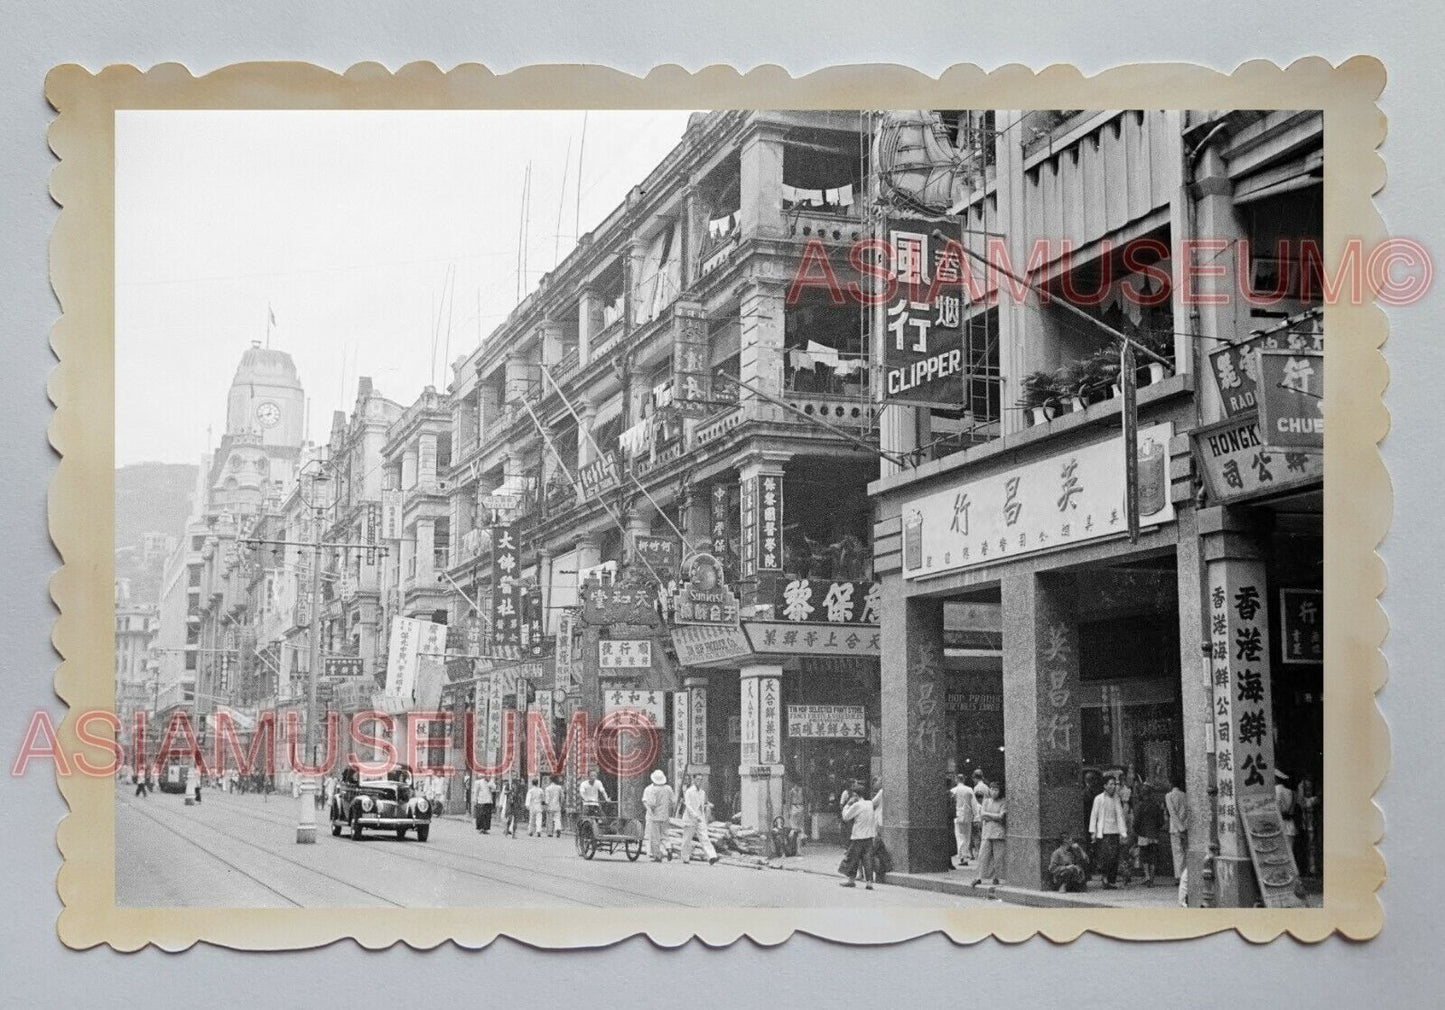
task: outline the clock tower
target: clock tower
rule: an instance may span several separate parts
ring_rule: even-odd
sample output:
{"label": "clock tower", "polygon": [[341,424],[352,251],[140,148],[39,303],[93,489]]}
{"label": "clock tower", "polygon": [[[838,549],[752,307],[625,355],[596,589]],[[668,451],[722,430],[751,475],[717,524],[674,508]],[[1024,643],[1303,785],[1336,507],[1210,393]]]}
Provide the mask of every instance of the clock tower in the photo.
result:
{"label": "clock tower", "polygon": [[226,434],[251,434],[259,436],[264,446],[299,447],[304,439],[304,392],[291,356],[284,351],[262,348],[259,342],[254,342],[244,354],[235,374],[228,397]]}

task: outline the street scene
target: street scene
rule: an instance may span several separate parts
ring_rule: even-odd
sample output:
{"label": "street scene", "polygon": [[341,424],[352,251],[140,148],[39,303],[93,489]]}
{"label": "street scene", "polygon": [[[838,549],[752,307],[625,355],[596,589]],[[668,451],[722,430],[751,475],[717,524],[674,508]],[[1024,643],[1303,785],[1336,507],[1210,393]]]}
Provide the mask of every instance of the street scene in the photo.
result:
{"label": "street scene", "polygon": [[134,115],[117,132],[116,701],[125,759],[116,783],[116,902],[129,906],[865,907],[948,906],[1299,907],[1323,902],[1323,117],[1316,111],[1124,110],[530,112],[216,119]]}

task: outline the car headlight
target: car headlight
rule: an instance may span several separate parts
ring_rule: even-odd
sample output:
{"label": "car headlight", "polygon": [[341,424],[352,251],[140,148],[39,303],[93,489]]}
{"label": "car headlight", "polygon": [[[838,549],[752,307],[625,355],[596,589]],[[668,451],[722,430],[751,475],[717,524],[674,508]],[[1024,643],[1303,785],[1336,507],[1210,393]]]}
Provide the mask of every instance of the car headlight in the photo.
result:
{"label": "car headlight", "polygon": [[360,801],[361,809],[365,812],[370,812],[373,808],[373,802],[371,798],[367,796],[363,796]]}
{"label": "car headlight", "polygon": [[424,814],[428,812],[429,808],[427,800],[423,798],[424,799],[418,799],[416,805],[416,810],[420,813]]}

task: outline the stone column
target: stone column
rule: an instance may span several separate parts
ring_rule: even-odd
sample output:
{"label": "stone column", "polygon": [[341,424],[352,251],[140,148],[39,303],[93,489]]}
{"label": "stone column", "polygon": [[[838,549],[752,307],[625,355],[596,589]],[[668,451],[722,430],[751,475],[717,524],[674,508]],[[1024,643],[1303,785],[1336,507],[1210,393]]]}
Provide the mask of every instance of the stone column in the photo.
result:
{"label": "stone column", "polygon": [[763,830],[771,823],[772,818],[783,812],[782,701],[782,667],[778,664],[749,664],[740,668],[741,704],[741,754],[740,769],[742,826]]}
{"label": "stone column", "polygon": [[1079,694],[1079,639],[1075,610],[1076,584],[1074,576],[1024,573],[1006,576],[1001,583],[1003,625],[1003,666],[1007,824],[1007,872],[1009,884],[1036,889],[1043,887],[1048,858],[1063,834],[1087,828],[1083,783]]}
{"label": "stone column", "polygon": [[541,360],[543,367],[550,369],[556,367],[563,356],[562,326],[559,322],[549,316],[544,319],[537,330],[541,347]]}
{"label": "stone column", "polygon": [[740,227],[745,238],[756,236],[782,236],[784,229],[782,198],[784,147],[784,134],[780,128],[769,124],[762,124],[755,128],[743,141],[740,158]]}
{"label": "stone column", "polygon": [[578,307],[578,354],[579,366],[585,367],[591,361],[591,345],[599,320],[595,317],[601,310],[595,288],[591,284],[582,286],[579,292]]}
{"label": "stone column", "polygon": [[430,585],[437,580],[434,569],[434,519],[422,518],[416,521],[416,584],[423,586]]}
{"label": "stone column", "polygon": [[579,421],[577,436],[577,457],[576,466],[577,470],[596,459],[596,451],[589,435],[592,430],[596,414],[595,406],[589,401],[583,399],[577,406]]}
{"label": "stone column", "polygon": [[[783,359],[785,316],[785,288],[782,282],[769,279],[750,281],[743,291],[740,302],[740,335],[739,380],[754,389],[776,398],[782,396],[784,374]],[[738,393],[740,402],[748,405],[751,416],[768,420],[781,415],[783,411],[740,386]]]}
{"label": "stone column", "polygon": [[417,451],[413,446],[404,450],[402,459],[401,490],[411,490],[416,486],[418,479],[418,456]]}
{"label": "stone column", "polygon": [[948,753],[945,728],[945,673],[943,667],[943,608],[940,599],[904,599],[898,578],[884,582],[881,671],[881,729],[883,741],[883,837],[901,872],[936,872],[948,869],[955,844],[952,829],[952,800],[947,791]]}
{"label": "stone column", "polygon": [[[1013,409],[1022,394],[1021,379],[1030,372],[1054,367],[1042,349],[1037,323],[1030,318],[1034,296],[1029,294],[1026,302],[1011,296],[1007,286],[1010,282],[1000,278],[1002,289],[998,308],[1001,387],[1001,429],[1006,434],[1022,430],[1027,424],[1026,411]],[[998,217],[997,229],[1004,234],[1003,245],[1013,266],[1012,273],[1022,276],[1030,248],[1026,211],[1026,181],[1023,165],[1023,143],[1028,136],[1018,122],[1027,113],[1016,111],[997,111],[996,174]],[[1059,236],[1044,236],[1055,247]]]}
{"label": "stone column", "polygon": [[417,483],[429,487],[435,484],[437,477],[436,465],[437,461],[437,438],[435,433],[424,433],[419,436],[417,453],[418,465]]}
{"label": "stone column", "polygon": [[530,366],[520,352],[513,352],[507,356],[505,364],[505,385],[503,399],[504,403],[510,406],[520,400],[527,394],[530,383]]}
{"label": "stone column", "polygon": [[478,385],[478,432],[479,438],[489,425],[500,415],[501,405],[501,399],[494,384],[483,377]]}
{"label": "stone column", "polygon": [[624,523],[627,529],[625,548],[627,555],[630,559],[635,559],[637,555],[636,549],[637,537],[642,536],[650,536],[652,532],[652,515],[653,511],[650,506],[642,506],[629,509],[624,516]]}
{"label": "stone column", "polygon": [[690,486],[685,489],[682,504],[680,522],[681,529],[687,541],[682,548],[684,557],[694,551],[709,551],[711,546],[711,500],[706,488],[698,486]]}
{"label": "stone column", "polygon": [[[1196,354],[1207,369],[1207,353],[1245,336],[1255,325],[1249,316],[1250,306],[1241,293],[1252,278],[1237,276],[1238,246],[1228,244],[1248,237],[1233,200],[1233,183],[1217,143],[1204,150],[1194,168],[1193,181],[1184,199],[1194,201],[1191,235],[1183,228],[1171,229],[1175,237],[1182,234],[1203,244],[1194,249],[1191,264],[1178,237],[1174,241],[1173,257],[1177,277],[1186,266],[1198,271],[1188,285],[1176,285],[1173,302],[1176,336],[1176,371],[1189,367],[1183,364]],[[1199,416],[1204,424],[1224,417],[1218,385],[1211,377],[1196,382]],[[1195,330],[1191,316],[1197,316],[1197,332],[1210,339],[1195,341],[1185,334]],[[1187,289],[1191,288],[1197,297],[1186,299]],[[1274,250],[1260,251],[1273,256]],[[1208,304],[1218,298],[1219,304]]]}

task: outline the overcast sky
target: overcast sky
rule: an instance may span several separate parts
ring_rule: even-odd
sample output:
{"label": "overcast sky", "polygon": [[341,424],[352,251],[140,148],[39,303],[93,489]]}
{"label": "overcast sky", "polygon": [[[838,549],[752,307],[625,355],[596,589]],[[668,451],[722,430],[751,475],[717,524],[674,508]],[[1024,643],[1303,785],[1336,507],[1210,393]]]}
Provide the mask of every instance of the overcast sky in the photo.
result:
{"label": "overcast sky", "polygon": [[[124,112],[116,114],[116,462],[194,462],[225,430],[225,397],[239,359],[252,340],[266,339],[268,304],[276,316],[270,346],[291,352],[310,400],[310,437],[325,438],[332,410],[351,408],[359,375],[370,375],[383,394],[407,406],[429,382],[445,388],[448,361],[475,348],[516,304],[518,242],[523,176],[532,162],[526,291],[575,244],[581,112]],[[681,138],[689,112],[668,110],[588,113],[581,172],[580,223],[583,234],[598,224]],[[455,266],[454,303],[440,308],[448,266]],[[433,368],[433,327],[441,315]]]}

